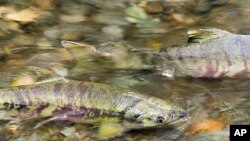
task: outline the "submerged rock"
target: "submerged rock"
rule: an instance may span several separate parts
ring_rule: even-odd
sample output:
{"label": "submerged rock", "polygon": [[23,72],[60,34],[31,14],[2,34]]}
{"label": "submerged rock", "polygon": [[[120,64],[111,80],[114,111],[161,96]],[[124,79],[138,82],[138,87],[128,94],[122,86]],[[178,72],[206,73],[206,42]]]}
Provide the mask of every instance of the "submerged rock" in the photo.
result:
{"label": "submerged rock", "polygon": [[95,15],[93,19],[95,21],[93,22],[109,25],[126,25],[130,24],[124,19],[124,17],[123,13],[116,12],[102,11],[101,12]]}
{"label": "submerged rock", "polygon": [[76,23],[86,21],[86,17],[85,17],[81,15],[61,15],[60,18],[61,21],[68,23]]}
{"label": "submerged rock", "polygon": [[142,21],[142,20],[146,20],[148,17],[148,16],[144,9],[140,7],[136,6],[138,5],[133,4],[132,6],[127,8],[126,10],[125,8],[126,20],[129,22],[134,23],[138,23]]}
{"label": "submerged rock", "polygon": [[121,39],[124,35],[123,34],[124,30],[119,26],[113,25],[109,26],[106,26],[102,28],[102,31],[107,35],[113,39]]}
{"label": "submerged rock", "polygon": [[163,12],[164,8],[162,2],[160,1],[150,1],[146,3],[145,8],[146,12],[150,14],[157,14]]}

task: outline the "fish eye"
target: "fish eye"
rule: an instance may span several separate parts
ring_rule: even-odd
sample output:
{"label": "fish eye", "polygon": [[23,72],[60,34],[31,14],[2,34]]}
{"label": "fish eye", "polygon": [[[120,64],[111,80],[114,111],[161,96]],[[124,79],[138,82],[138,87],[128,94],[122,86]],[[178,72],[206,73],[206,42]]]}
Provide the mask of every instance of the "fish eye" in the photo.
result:
{"label": "fish eye", "polygon": [[165,120],[166,119],[162,116],[158,116],[156,120],[157,120],[158,123],[163,123]]}

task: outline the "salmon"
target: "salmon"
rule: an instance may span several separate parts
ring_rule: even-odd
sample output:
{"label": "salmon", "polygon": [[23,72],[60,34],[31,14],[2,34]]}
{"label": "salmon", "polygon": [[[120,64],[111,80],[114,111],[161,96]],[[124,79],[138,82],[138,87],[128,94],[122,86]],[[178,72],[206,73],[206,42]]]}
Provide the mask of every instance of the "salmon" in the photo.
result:
{"label": "salmon", "polygon": [[244,35],[234,34],[223,30],[217,29],[198,29],[194,30],[190,30],[187,32],[189,37],[187,45],[180,47],[171,48],[162,54],[160,54],[169,59],[167,63],[173,66],[176,76],[189,76],[197,78],[215,78],[228,77],[232,78],[245,77],[249,76],[250,68],[250,35]]}
{"label": "salmon", "polygon": [[[132,129],[139,129],[143,128],[167,126],[167,125],[176,123],[185,117],[187,117],[187,111],[172,103],[161,100],[161,99],[131,91],[131,90],[98,83],[68,80],[68,82],[53,82],[34,85],[21,86],[13,88],[3,89],[0,90],[0,111],[5,113],[5,118],[10,117],[7,113],[12,113],[12,118],[14,111],[16,119],[17,118],[23,119],[45,118],[47,119],[38,123],[36,127],[39,127],[48,122],[54,120],[64,120],[83,123],[100,123],[99,132],[99,138],[102,139],[113,137]],[[107,129],[113,129],[116,131],[108,132]]]}

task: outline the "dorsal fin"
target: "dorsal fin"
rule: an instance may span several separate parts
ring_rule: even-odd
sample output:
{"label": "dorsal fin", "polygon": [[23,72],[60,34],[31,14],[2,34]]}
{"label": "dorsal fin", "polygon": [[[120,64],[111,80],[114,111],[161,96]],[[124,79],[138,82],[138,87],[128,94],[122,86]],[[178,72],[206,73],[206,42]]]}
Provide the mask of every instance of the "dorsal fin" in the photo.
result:
{"label": "dorsal fin", "polygon": [[188,43],[202,43],[215,39],[222,37],[228,34],[231,34],[228,32],[223,30],[217,29],[196,29],[192,30],[189,30],[187,33],[189,38],[188,39]]}

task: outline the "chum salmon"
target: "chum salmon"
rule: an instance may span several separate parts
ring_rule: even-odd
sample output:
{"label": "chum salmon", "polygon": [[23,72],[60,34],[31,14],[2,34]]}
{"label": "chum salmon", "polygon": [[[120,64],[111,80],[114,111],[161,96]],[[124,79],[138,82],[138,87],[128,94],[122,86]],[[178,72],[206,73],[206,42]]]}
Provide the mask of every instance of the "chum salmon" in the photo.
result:
{"label": "chum salmon", "polygon": [[250,35],[244,35],[234,34],[223,30],[217,29],[198,29],[194,30],[189,30],[187,33],[189,37],[187,45],[180,47],[171,48],[162,54],[160,54],[169,59],[168,63],[173,65],[177,76],[189,76],[199,78],[215,78],[228,77],[233,78],[244,77],[249,76],[250,70]]}
{"label": "chum salmon", "polygon": [[[114,137],[128,130],[162,126],[164,125],[173,124],[187,117],[187,112],[181,108],[173,104],[154,97],[140,94],[124,88],[114,87],[109,85],[90,82],[85,82],[69,80],[68,82],[55,82],[15,87],[16,88],[2,89],[0,91],[0,109],[6,120],[11,120],[13,117],[13,113],[15,113],[16,118],[20,118],[21,120],[39,118],[45,118],[47,119],[38,123],[36,127],[38,127],[51,121],[58,120],[65,120],[74,122],[89,123],[99,123],[100,125],[98,135],[99,139]],[[8,116],[8,113],[12,113],[12,116]],[[108,129],[114,129],[109,133]]]}
{"label": "chum salmon", "polygon": [[[120,49],[120,53],[122,51],[125,57],[122,58],[119,51],[114,51],[104,52],[97,49],[94,50],[93,53],[108,58],[112,63],[110,64],[120,64],[121,60],[126,63],[122,64],[130,64],[127,66],[123,66],[122,69],[147,69],[154,70],[168,77],[182,77],[189,76],[197,78],[220,78],[227,77],[231,78],[248,77],[250,76],[250,35],[246,35],[234,34],[227,31],[213,28],[209,28],[205,29],[196,29],[187,31],[188,36],[188,40],[186,44],[178,47],[167,48],[166,51],[155,52],[142,50],[136,48],[130,47],[130,48],[123,46],[127,49]],[[62,46],[68,47],[71,44],[85,46],[78,43],[73,42],[69,41],[62,41]],[[94,47],[90,48],[93,50]]]}

